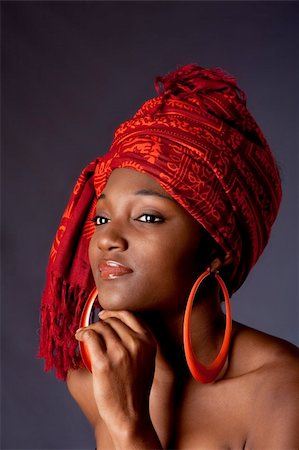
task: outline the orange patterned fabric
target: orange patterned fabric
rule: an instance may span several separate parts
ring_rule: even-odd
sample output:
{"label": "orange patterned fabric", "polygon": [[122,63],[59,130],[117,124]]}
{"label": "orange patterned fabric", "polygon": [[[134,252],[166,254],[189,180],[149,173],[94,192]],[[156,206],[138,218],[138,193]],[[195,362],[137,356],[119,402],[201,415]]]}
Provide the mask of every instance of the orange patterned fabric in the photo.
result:
{"label": "orange patterned fabric", "polygon": [[231,252],[234,258],[234,271],[231,276],[230,284],[232,291],[236,291],[244,281],[268,242],[272,225],[276,217],[281,199],[281,188],[279,175],[271,152],[261,131],[247,109],[245,95],[237,86],[235,80],[219,69],[204,69],[194,65],[187,65],[170,74],[156,79],[156,86],[159,96],[145,102],[132,118],[119,126],[116,132],[109,152],[90,164],[81,174],[64,215],[51,251],[46,287],[43,298],[40,356],[46,358],[46,368],[56,367],[58,376],[63,378],[69,367],[77,367],[81,364],[73,334],[76,329],[83,305],[93,285],[87,254],[88,243],[95,227],[90,220],[94,214],[96,199],[103,189],[112,170],[116,168],[127,167],[149,174],[202,225],[223,249]]}

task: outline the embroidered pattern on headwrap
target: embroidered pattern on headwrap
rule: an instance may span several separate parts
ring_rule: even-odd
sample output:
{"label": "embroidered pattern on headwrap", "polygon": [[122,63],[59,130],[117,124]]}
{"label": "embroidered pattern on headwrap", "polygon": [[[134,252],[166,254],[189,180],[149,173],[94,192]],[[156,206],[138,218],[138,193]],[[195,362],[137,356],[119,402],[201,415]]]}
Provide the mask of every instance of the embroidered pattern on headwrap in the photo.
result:
{"label": "embroidered pattern on headwrap", "polygon": [[113,169],[127,167],[149,174],[157,180],[164,189],[198,221],[224,250],[232,253],[234,260],[234,269],[230,281],[231,290],[236,291],[242,284],[268,242],[272,225],[276,217],[281,199],[280,178],[271,152],[261,131],[247,109],[245,94],[237,87],[235,79],[227,75],[221,69],[204,69],[194,65],[187,65],[170,74],[156,79],[156,86],[159,96],[145,102],[133,117],[119,126],[115,133],[109,152],[92,163],[82,172],[61,222],[51,252],[42,306],[42,322],[40,354],[46,361],[46,369],[56,366],[57,377],[64,378],[68,369],[79,367],[81,362],[76,346],[74,335],[83,305],[93,286],[93,282],[87,256],[88,244],[95,226],[90,220],[94,213],[97,198],[101,193]]}

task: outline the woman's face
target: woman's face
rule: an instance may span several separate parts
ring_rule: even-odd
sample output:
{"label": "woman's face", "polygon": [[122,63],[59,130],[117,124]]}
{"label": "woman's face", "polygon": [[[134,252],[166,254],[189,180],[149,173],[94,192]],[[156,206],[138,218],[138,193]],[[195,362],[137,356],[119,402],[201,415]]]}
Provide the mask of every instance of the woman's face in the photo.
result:
{"label": "woman's face", "polygon": [[114,169],[97,204],[95,221],[96,229],[90,243],[89,256],[92,271],[99,294],[100,303],[104,309],[118,310],[123,309],[134,311],[154,310],[176,312],[185,306],[192,285],[201,272],[208,264],[205,234],[203,227],[175,201],[168,194],[152,177],[131,169]]}

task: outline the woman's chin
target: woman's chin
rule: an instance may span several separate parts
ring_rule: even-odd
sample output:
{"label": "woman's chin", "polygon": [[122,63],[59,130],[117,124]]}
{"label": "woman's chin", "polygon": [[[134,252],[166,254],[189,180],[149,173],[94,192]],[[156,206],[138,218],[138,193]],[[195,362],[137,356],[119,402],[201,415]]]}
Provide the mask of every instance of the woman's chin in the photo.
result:
{"label": "woman's chin", "polygon": [[126,310],[137,311],[141,308],[139,307],[144,304],[144,300],[147,296],[143,289],[138,289],[138,284],[130,282],[122,278],[98,283],[97,287],[99,294],[99,303],[103,309],[112,310]]}
{"label": "woman's chin", "polygon": [[111,310],[135,310],[138,303],[136,300],[134,303],[134,299],[130,298],[130,299],[126,298],[125,296],[115,292],[106,293],[102,292],[99,291],[99,302],[100,306],[104,309]]}

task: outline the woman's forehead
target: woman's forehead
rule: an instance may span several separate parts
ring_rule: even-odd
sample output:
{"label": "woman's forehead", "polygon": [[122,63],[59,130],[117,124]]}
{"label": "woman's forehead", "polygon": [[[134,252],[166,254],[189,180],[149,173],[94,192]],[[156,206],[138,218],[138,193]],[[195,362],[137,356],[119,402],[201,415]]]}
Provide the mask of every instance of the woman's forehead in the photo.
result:
{"label": "woman's forehead", "polygon": [[104,188],[100,197],[107,194],[112,191],[121,191],[124,189],[131,191],[137,194],[150,195],[151,193],[160,195],[165,198],[172,199],[172,198],[162,187],[156,179],[146,173],[140,172],[134,169],[128,168],[115,168],[111,173]]}

